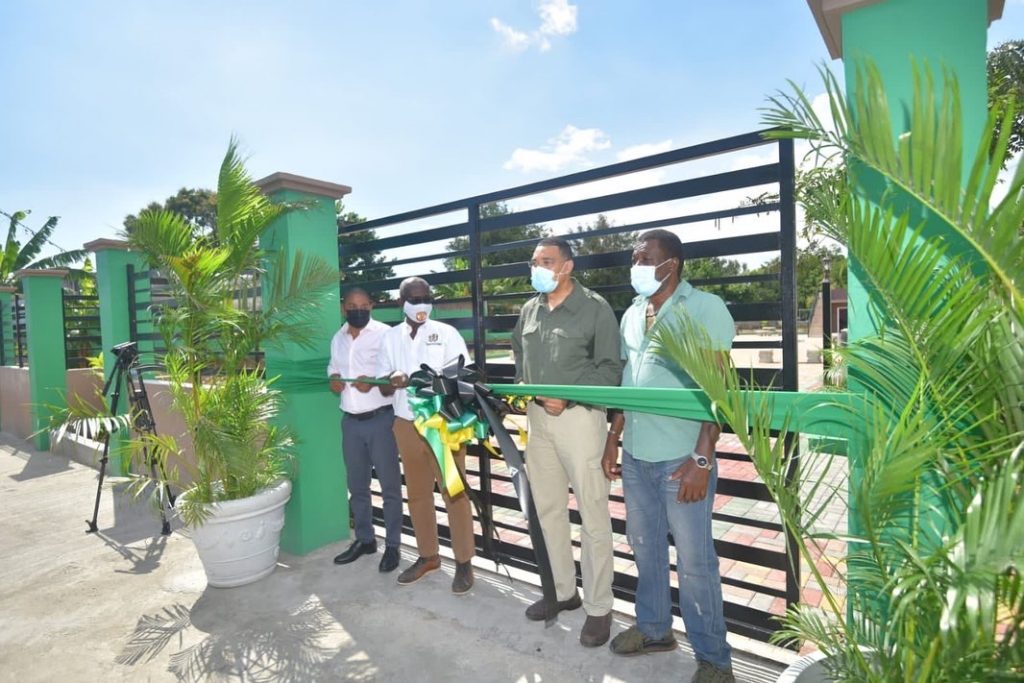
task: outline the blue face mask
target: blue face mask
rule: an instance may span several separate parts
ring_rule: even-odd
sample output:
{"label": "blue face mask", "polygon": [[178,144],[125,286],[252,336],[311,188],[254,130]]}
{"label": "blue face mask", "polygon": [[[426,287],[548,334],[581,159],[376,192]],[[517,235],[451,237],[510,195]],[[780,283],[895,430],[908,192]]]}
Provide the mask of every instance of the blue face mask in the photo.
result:
{"label": "blue face mask", "polygon": [[531,285],[538,293],[550,293],[557,287],[557,281],[555,273],[549,269],[541,267],[531,267]]}

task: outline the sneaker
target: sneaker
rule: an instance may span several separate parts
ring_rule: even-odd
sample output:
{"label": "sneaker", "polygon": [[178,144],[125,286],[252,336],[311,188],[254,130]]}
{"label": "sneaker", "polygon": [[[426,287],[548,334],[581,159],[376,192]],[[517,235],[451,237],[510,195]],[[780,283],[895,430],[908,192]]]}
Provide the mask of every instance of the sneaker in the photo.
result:
{"label": "sneaker", "polygon": [[698,670],[691,679],[691,683],[735,683],[735,679],[731,669],[722,669],[717,667],[706,661],[698,660]]}
{"label": "sneaker", "polygon": [[609,613],[602,616],[596,616],[588,615],[582,628],[579,639],[581,644],[586,647],[596,647],[605,644],[608,640],[610,636],[610,628],[613,614]]}
{"label": "sneaker", "polygon": [[542,598],[528,607],[525,613],[528,620],[535,621],[545,621],[556,616],[559,612],[579,609],[582,605],[582,600],[577,590],[572,597],[564,601],[558,601],[555,605],[551,605]]}
{"label": "sneaker", "polygon": [[653,653],[674,651],[678,644],[671,630],[665,638],[655,639],[646,637],[635,625],[618,634],[611,642],[609,648],[614,654],[624,656],[633,656]]}
{"label": "sneaker", "polygon": [[441,565],[439,556],[435,555],[433,558],[427,558],[419,557],[414,563],[399,575],[397,582],[400,585],[409,585],[416,582],[429,573],[438,570]]}
{"label": "sneaker", "polygon": [[455,569],[455,575],[452,584],[452,592],[457,595],[464,595],[472,588],[474,581],[474,575],[471,561],[461,563],[456,562]]}

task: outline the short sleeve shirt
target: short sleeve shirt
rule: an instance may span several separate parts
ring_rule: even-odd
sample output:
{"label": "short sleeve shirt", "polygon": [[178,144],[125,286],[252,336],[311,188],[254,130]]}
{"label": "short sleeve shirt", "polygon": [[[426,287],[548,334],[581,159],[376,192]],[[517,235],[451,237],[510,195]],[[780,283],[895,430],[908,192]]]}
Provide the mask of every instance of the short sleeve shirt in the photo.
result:
{"label": "short sleeve shirt", "polygon": [[[622,387],[696,388],[694,381],[683,369],[650,349],[651,337],[659,325],[678,320],[684,315],[705,328],[715,349],[730,350],[735,333],[734,321],[723,300],[718,296],[694,288],[683,280],[673,294],[662,306],[650,331],[646,329],[647,297],[637,297],[623,315],[620,325],[623,357],[626,362],[623,372]],[[635,459],[653,462],[672,460],[690,455],[696,446],[701,422],[627,411],[623,446]]]}
{"label": "short sleeve shirt", "polygon": [[[384,337],[377,374],[381,376],[399,372],[409,375],[421,369],[420,365],[425,364],[438,371],[462,355],[469,364],[470,359],[466,343],[458,332],[453,326],[429,318],[418,330],[415,338],[411,337],[411,327],[406,320],[391,328]],[[395,393],[395,415],[411,421],[413,416],[408,404],[407,390],[400,390]]]}

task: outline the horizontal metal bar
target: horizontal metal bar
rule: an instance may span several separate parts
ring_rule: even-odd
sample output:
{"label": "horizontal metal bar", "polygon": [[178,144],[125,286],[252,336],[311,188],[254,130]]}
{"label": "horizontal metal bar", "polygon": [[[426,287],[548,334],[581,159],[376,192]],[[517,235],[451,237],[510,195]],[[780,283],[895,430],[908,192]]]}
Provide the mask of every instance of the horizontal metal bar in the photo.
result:
{"label": "horizontal metal bar", "polygon": [[389,249],[426,243],[468,235],[468,226],[465,222],[435,228],[411,232],[401,235],[379,238],[375,240],[351,245],[339,245],[339,257],[343,254],[349,256],[382,251]]}
{"label": "horizontal metal bar", "polygon": [[738,303],[726,304],[735,322],[742,322],[773,321],[782,319],[782,307],[781,302],[764,302],[760,303]]}
{"label": "horizontal metal bar", "polygon": [[[468,281],[471,275],[469,270],[461,270],[459,271],[424,273],[419,275],[432,286]],[[407,276],[362,282],[358,283],[360,286],[369,291],[384,291],[398,288],[401,283]]]}
{"label": "horizontal metal bar", "polygon": [[780,175],[780,164],[775,163],[632,190],[545,207],[481,219],[480,230],[484,232],[575,217],[609,212],[625,208],[630,208],[708,194],[778,182]]}
{"label": "horizontal metal bar", "polygon": [[711,518],[715,521],[726,522],[774,531],[783,531],[782,523],[761,520],[722,513],[713,513]]}
{"label": "horizontal metal bar", "polygon": [[758,146],[776,145],[777,141],[764,139],[765,130],[721,139],[579,172],[552,179],[525,184],[520,186],[435,205],[345,227],[338,231],[343,234],[408,222],[422,218],[464,209],[471,205],[483,205],[517,198],[650,169],[699,159]]}

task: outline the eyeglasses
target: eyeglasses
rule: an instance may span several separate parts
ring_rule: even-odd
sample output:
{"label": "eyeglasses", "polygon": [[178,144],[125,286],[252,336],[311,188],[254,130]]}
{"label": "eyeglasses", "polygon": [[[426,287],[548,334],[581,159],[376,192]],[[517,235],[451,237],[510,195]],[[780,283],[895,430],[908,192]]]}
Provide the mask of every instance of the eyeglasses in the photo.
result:
{"label": "eyeglasses", "polygon": [[428,304],[433,302],[433,297],[428,295],[429,296],[411,297],[407,299],[406,298],[406,302],[414,305]]}

